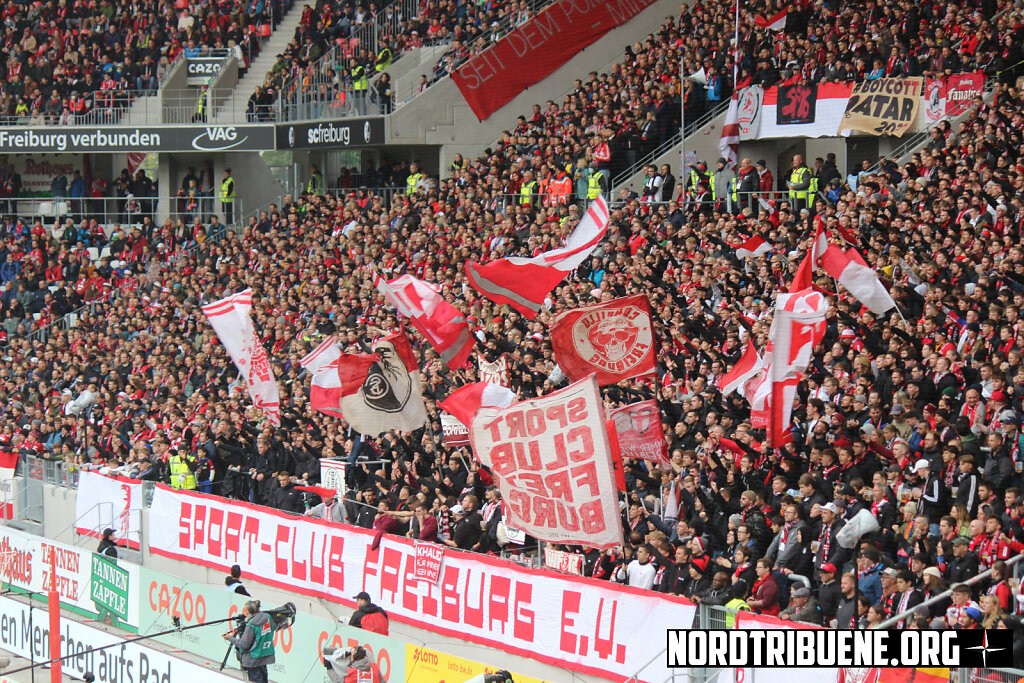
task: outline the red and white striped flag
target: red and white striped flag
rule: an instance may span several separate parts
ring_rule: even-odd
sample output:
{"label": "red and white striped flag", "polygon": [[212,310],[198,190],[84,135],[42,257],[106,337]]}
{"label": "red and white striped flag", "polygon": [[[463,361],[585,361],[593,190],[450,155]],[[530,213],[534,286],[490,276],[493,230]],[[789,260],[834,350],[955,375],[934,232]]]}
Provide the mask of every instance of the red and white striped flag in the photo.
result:
{"label": "red and white striped flag", "polygon": [[504,408],[515,403],[516,394],[506,387],[488,382],[476,382],[462,387],[454,391],[445,399],[438,402],[438,406],[456,418],[459,422],[468,427],[472,424],[472,419],[477,410],[483,407]]}
{"label": "red and white striped flag", "polygon": [[876,314],[881,314],[895,307],[896,303],[878,278],[874,269],[870,268],[855,249],[844,250],[836,246],[831,246],[825,252],[822,258],[822,267],[866,307]]}
{"label": "red and white striped flag", "polygon": [[772,18],[766,18],[760,14],[755,17],[755,25],[759,27],[777,31],[785,29],[787,22],[788,8],[784,8]]}
{"label": "red and white striped flag", "polygon": [[749,340],[742,356],[729,372],[725,373],[719,380],[719,385],[723,396],[727,396],[745,385],[747,381],[761,370],[762,363],[753,344]]}
{"label": "red and white striped flag", "polygon": [[468,322],[459,310],[442,298],[437,287],[407,274],[387,282],[374,272],[375,286],[400,313],[410,318],[413,326],[424,336],[437,351],[450,370],[456,370],[464,365],[472,352],[474,342]]}
{"label": "red and white striped flag", "polygon": [[756,257],[771,251],[771,244],[764,239],[760,234],[755,234],[744,242],[737,248],[736,255],[741,259],[747,259],[752,257]]}
{"label": "red and white striped flag", "polygon": [[727,167],[735,167],[738,157],[738,145],[740,141],[739,112],[739,102],[737,94],[734,93],[729,103],[726,117],[719,142],[719,146],[722,156],[728,160]]}
{"label": "red and white striped flag", "polygon": [[811,361],[814,347],[820,342],[826,331],[825,317],[829,306],[823,295],[813,290],[805,290],[794,294],[779,294],[776,299],[775,315],[770,334],[773,346],[772,362],[770,371],[771,391],[768,431],[770,444],[774,447],[781,447],[792,437],[789,428],[793,402],[799,382]]}
{"label": "red and white striped flag", "polygon": [[533,258],[516,257],[502,258],[484,265],[467,262],[466,274],[473,287],[490,300],[499,304],[507,304],[528,318],[533,318],[541,309],[548,294],[571,271],[578,267],[605,238],[609,222],[609,209],[603,197],[599,196],[591,203],[585,216],[568,238],[564,247],[545,252]]}
{"label": "red and white striped flag", "polygon": [[338,371],[338,361],[341,355],[341,350],[332,336],[327,339],[300,361],[300,365],[308,370],[312,376],[310,395],[310,402],[314,409],[322,413],[342,418],[340,407],[342,395],[342,386]]}
{"label": "red and white striped flag", "polygon": [[0,450],[0,519],[12,520],[13,516],[13,481],[19,456],[17,451]]}
{"label": "red and white striped flag", "polygon": [[821,259],[828,247],[828,240],[823,226],[819,223],[816,229],[814,241],[796,273],[789,289],[789,293],[795,293],[811,287],[813,279],[813,270],[821,265]]}
{"label": "red and white striped flag", "polygon": [[252,300],[252,289],[247,289],[238,293],[202,307],[203,312],[232,359],[242,377],[246,380],[249,394],[255,406],[263,411],[275,426],[280,426],[279,389],[266,353],[255,331],[251,316]]}

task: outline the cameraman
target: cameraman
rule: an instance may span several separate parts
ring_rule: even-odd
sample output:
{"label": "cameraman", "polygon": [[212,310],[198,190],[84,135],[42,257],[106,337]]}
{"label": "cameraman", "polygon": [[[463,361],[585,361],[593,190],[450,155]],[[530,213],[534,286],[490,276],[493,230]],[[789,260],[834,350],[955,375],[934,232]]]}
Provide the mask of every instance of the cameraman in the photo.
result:
{"label": "cameraman", "polygon": [[242,614],[246,620],[240,637],[231,632],[223,634],[223,638],[229,641],[238,650],[241,666],[249,681],[256,683],[268,683],[268,675],[267,666],[275,662],[275,657],[273,641],[274,633],[273,625],[268,614],[260,611],[260,601],[251,599],[243,605]]}
{"label": "cameraman", "polygon": [[[334,648],[325,648],[323,652],[323,662],[331,683],[384,683],[378,665],[372,661],[363,647],[358,647],[350,651],[341,651]],[[341,659],[350,655],[351,658],[347,669],[343,675],[336,667],[342,663]]]}

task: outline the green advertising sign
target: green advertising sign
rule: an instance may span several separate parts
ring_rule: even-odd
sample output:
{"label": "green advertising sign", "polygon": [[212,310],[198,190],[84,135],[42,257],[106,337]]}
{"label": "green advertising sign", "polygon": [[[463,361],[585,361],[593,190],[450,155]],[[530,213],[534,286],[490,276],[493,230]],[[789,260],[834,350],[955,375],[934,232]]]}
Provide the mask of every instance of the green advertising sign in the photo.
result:
{"label": "green advertising sign", "polygon": [[[405,645],[401,641],[345,625],[331,619],[299,612],[292,627],[274,634],[275,663],[269,667],[269,679],[275,683],[330,683],[320,659],[320,650],[326,646],[349,648],[360,646],[366,647],[389,681],[405,681]],[[228,591],[224,587],[192,582],[142,566],[138,586],[140,635],[174,629],[173,618],[177,617],[183,626],[202,624],[239,614],[247,598]],[[220,624],[204,628],[198,628],[158,637],[159,641],[218,663],[223,660],[227,647],[221,636],[233,624]],[[240,664],[232,652],[226,665],[237,670]],[[257,585],[249,584],[248,588],[255,599],[262,599]],[[264,601],[264,607],[278,607]],[[341,608],[348,615],[350,608]]]}
{"label": "green advertising sign", "polygon": [[109,558],[93,553],[92,561],[91,599],[96,606],[96,610],[101,616],[108,615],[112,618],[116,617],[121,621],[128,621],[129,592],[133,588],[130,584],[129,572],[119,566]]}

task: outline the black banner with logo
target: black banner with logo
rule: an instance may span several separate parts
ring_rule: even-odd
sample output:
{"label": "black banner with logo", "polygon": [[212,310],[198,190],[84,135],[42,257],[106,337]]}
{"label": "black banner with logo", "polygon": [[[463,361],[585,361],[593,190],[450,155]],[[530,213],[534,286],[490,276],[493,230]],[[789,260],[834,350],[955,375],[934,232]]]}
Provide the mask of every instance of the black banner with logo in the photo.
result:
{"label": "black banner with logo", "polygon": [[385,117],[374,117],[361,119],[345,119],[321,122],[285,124],[277,125],[276,145],[278,150],[373,146],[385,144]]}
{"label": "black banner with logo", "polygon": [[817,85],[793,85],[791,86],[779,86],[776,113],[777,111],[777,125],[802,124],[809,124],[815,121],[816,111]]}
{"label": "black banner with logo", "polygon": [[225,62],[225,57],[188,57],[186,60],[186,83],[191,86],[194,85],[201,85],[216,77]]}
{"label": "black banner with logo", "polygon": [[116,152],[261,151],[274,150],[274,128],[268,125],[243,125],[237,126],[209,125],[205,126],[184,126],[132,127],[110,126],[102,128],[62,127],[57,126],[30,128],[0,128],[0,152],[8,154],[73,152],[78,153],[112,153]]}

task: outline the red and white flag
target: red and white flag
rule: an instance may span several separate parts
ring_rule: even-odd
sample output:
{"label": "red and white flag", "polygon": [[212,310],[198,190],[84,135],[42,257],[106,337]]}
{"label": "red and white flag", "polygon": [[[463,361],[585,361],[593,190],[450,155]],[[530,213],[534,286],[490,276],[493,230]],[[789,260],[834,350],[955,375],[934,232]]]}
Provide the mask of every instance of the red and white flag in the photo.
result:
{"label": "red and white flag", "polygon": [[778,294],[776,300],[775,315],[770,333],[773,349],[770,374],[771,390],[768,431],[770,444],[775,448],[785,444],[791,437],[789,429],[792,407],[798,384],[811,361],[814,348],[824,336],[826,329],[825,317],[829,307],[822,293],[807,289],[795,294]]}
{"label": "red and white flag", "polygon": [[739,259],[746,259],[759,256],[766,253],[770,252],[772,248],[770,243],[763,238],[760,234],[755,234],[740,245],[737,249],[736,254]]}
{"label": "red and white flag", "polygon": [[647,400],[625,406],[610,412],[609,417],[614,424],[620,453],[623,458],[637,458],[652,462],[662,466],[669,466],[668,447],[660,417],[660,410],[655,400]]}
{"label": "red and white flag", "polygon": [[603,197],[599,196],[591,203],[585,216],[568,238],[564,247],[545,252],[533,258],[517,257],[502,258],[484,265],[467,262],[466,273],[471,285],[488,299],[499,304],[507,304],[528,318],[533,318],[541,310],[548,293],[573,270],[578,267],[606,237],[609,221],[609,209]]}
{"label": "red and white flag", "polygon": [[9,451],[4,449],[0,451],[0,519],[4,519],[9,520],[13,519],[13,481],[19,456],[16,451]]}
{"label": "red and white flag", "polygon": [[755,25],[759,27],[777,31],[785,29],[787,22],[788,8],[784,8],[777,14],[770,18],[766,18],[760,14],[755,17]]}
{"label": "red and white flag", "polygon": [[266,353],[255,331],[251,316],[252,300],[252,289],[247,289],[201,308],[247,384],[249,394],[255,406],[263,411],[274,426],[280,426],[279,389]]}
{"label": "red and white flag", "polygon": [[472,352],[474,341],[466,318],[454,306],[443,299],[437,287],[407,274],[387,282],[374,272],[375,286],[400,313],[410,318],[413,326],[424,336],[437,351],[450,370],[455,370],[463,366]]}
{"label": "red and white flag", "polygon": [[422,394],[418,365],[405,333],[400,332],[378,340],[373,347],[374,354],[340,354],[337,362],[342,394],[340,407],[346,421],[359,433],[374,436],[390,430],[414,431],[426,422],[427,416]]}
{"label": "red and white flag", "polygon": [[471,430],[473,451],[479,461],[493,472],[506,507],[505,524],[546,542],[606,548],[622,544],[622,533],[611,447],[604,416],[605,412],[596,379],[592,376],[560,391],[513,405],[504,409],[482,408],[476,413]]}
{"label": "red and white flag", "polygon": [[823,225],[819,223],[816,229],[814,240],[804,259],[795,274],[789,290],[790,293],[795,293],[812,287],[814,269],[820,266],[822,257],[828,248],[828,240]]}
{"label": "red and white flag", "polygon": [[740,141],[739,110],[739,104],[738,95],[734,93],[729,103],[725,120],[719,142],[719,146],[722,157],[726,158],[728,167],[735,167],[738,157],[738,145]]}
{"label": "red and white flag", "polygon": [[725,373],[719,380],[719,386],[723,396],[727,396],[733,392],[742,388],[746,383],[750,379],[762,369],[762,363],[753,344],[749,340],[742,356],[729,372]]}
{"label": "red and white flag", "polygon": [[557,364],[571,381],[576,381],[596,372],[599,385],[615,384],[624,379],[654,373],[656,359],[653,328],[649,302],[646,295],[640,294],[561,313],[555,320],[551,329],[551,336]]}
{"label": "red and white flag", "polygon": [[341,355],[341,350],[333,337],[329,337],[299,362],[312,375],[310,394],[310,401],[313,408],[322,413],[342,418],[340,407],[342,395],[341,381],[338,371],[338,361]]}
{"label": "red and white flag", "polygon": [[896,303],[878,278],[876,272],[870,268],[855,249],[844,250],[836,246],[831,246],[826,251],[822,259],[823,268],[865,306],[877,315],[896,307]]}
{"label": "red and white flag", "polygon": [[478,377],[480,381],[488,382],[508,387],[510,383],[510,375],[507,354],[502,354],[496,361],[492,362],[487,361],[484,357],[478,355]]}
{"label": "red and white flag", "polygon": [[476,382],[459,388],[453,392],[445,399],[438,402],[438,406],[452,415],[462,424],[468,426],[472,424],[472,419],[477,410],[483,407],[504,408],[513,404],[516,399],[515,393],[505,387],[488,382]]}

